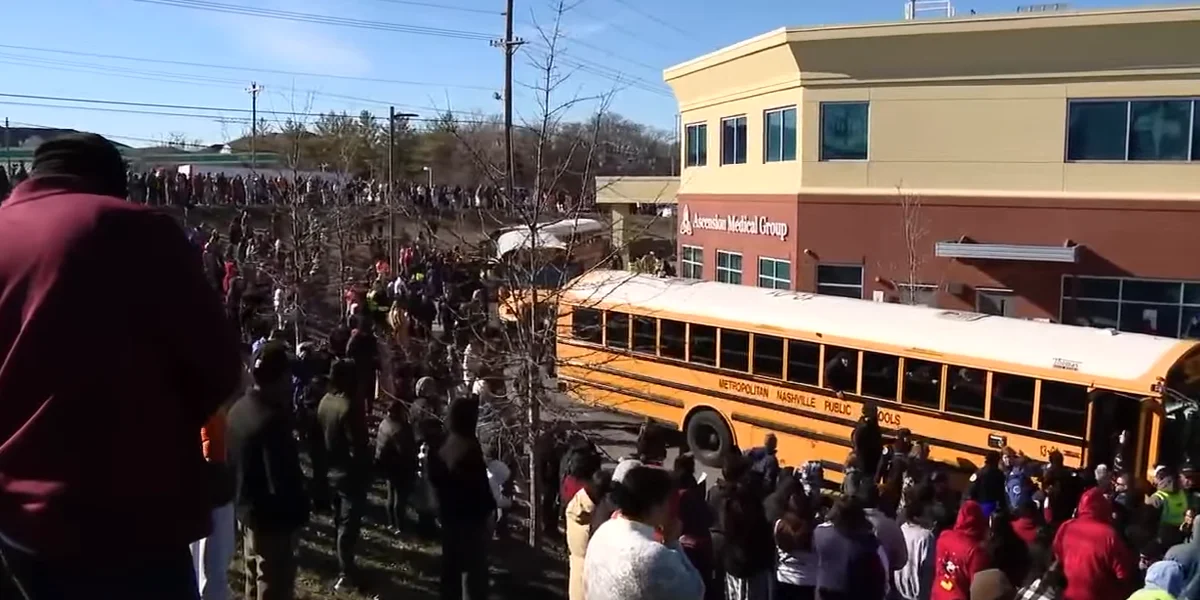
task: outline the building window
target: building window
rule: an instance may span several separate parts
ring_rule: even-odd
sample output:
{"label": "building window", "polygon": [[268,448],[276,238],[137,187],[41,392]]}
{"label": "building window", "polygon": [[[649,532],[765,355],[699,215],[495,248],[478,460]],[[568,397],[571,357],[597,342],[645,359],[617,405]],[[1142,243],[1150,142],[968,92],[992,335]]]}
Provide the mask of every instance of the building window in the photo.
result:
{"label": "building window", "polygon": [[765,288],[786,290],[791,289],[790,272],[790,261],[764,257],[760,257],[758,261],[759,274],[758,277],[758,287]]}
{"label": "building window", "polygon": [[864,160],[868,159],[869,109],[869,102],[827,102],[820,105],[820,161],[843,160]]}
{"label": "building window", "polygon": [[1015,294],[1010,290],[976,288],[976,311],[981,314],[1007,317],[1015,317]]}
{"label": "building window", "polygon": [[862,299],[863,295],[863,267],[859,265],[817,265],[817,294],[831,295]]}
{"label": "building window", "polygon": [[746,149],[747,139],[746,116],[722,118],[721,145],[722,151],[721,164],[725,165],[732,164],[743,164],[747,162],[747,153]]}
{"label": "building window", "polygon": [[1114,329],[1123,331],[1173,337],[1200,339],[1200,282],[1150,280],[1129,278],[1085,277],[1065,276],[1063,282],[1062,323]]}
{"label": "building window", "polygon": [[683,245],[681,249],[680,263],[681,271],[681,277],[689,279],[701,279],[703,274],[703,247]]}
{"label": "building window", "polygon": [[930,284],[908,284],[902,283],[897,285],[900,295],[900,301],[902,304],[931,307],[936,307],[937,303],[937,298],[938,286]]}
{"label": "building window", "polygon": [[685,133],[686,146],[687,150],[686,163],[686,167],[701,167],[706,165],[707,159],[707,124],[693,124],[686,126]]}
{"label": "building window", "polygon": [[796,121],[796,108],[791,108],[771,110],[764,113],[764,123],[765,148],[764,162],[794,161],[796,157],[797,134]]}
{"label": "building window", "polygon": [[734,284],[742,284],[742,254],[734,252],[730,252],[717,250],[717,261],[716,278],[718,282]]}
{"label": "building window", "polygon": [[1071,100],[1068,106],[1067,161],[1177,161],[1200,160],[1200,144],[1194,132],[1200,131],[1195,118],[1198,100],[1165,98],[1137,100]]}

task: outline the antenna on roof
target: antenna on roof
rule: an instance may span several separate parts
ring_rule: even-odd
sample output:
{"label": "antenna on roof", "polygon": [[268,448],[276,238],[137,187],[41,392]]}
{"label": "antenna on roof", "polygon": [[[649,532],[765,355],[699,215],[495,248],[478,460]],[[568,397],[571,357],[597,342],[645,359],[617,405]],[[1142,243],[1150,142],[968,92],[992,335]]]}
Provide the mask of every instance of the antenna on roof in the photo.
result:
{"label": "antenna on roof", "polygon": [[1070,6],[1068,3],[1045,3],[1041,4],[1022,5],[1017,7],[1016,11],[1019,13],[1031,13],[1054,12],[1068,10]]}
{"label": "antenna on roof", "polygon": [[920,18],[947,18],[955,16],[955,10],[950,0],[908,0],[905,5],[905,20],[914,20]]}

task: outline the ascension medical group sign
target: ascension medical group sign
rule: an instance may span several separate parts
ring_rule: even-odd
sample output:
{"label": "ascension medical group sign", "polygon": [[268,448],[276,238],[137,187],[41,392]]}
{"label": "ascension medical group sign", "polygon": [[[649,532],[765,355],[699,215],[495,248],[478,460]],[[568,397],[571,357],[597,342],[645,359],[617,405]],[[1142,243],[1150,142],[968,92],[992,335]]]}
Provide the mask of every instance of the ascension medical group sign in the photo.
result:
{"label": "ascension medical group sign", "polygon": [[780,241],[786,241],[790,231],[789,224],[766,216],[739,214],[720,214],[704,215],[698,212],[693,212],[689,206],[685,204],[679,210],[679,235],[684,236],[692,236],[698,231],[713,231],[748,236],[758,236],[778,239]]}

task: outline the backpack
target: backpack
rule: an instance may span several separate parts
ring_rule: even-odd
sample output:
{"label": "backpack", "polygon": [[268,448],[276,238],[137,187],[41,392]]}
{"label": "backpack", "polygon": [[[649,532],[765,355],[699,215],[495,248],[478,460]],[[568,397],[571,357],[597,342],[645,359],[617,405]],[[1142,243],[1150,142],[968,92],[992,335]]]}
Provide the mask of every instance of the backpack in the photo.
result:
{"label": "backpack", "polygon": [[1030,500],[1032,491],[1032,482],[1023,467],[1013,467],[1006,476],[1005,485],[1005,491],[1010,509],[1011,508],[1015,510]]}

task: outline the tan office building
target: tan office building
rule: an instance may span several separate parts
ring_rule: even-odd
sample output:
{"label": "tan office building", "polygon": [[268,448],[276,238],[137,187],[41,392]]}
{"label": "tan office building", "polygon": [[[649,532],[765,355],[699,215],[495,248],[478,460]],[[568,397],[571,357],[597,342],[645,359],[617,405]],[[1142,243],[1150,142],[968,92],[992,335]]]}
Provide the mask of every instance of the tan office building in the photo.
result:
{"label": "tan office building", "polygon": [[903,298],[938,306],[1174,335],[1186,335],[1200,315],[1200,59],[1200,6],[1149,9],[1005,15],[777,30],[665,70],[665,79],[678,97],[682,126],[682,173],[677,193],[681,274],[707,279],[893,301]]}

